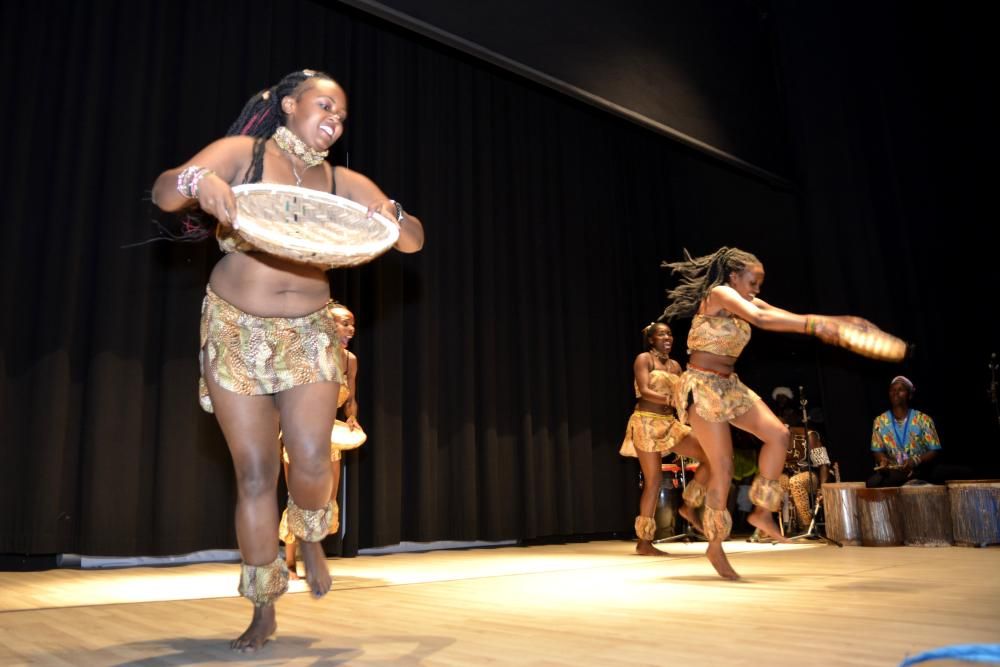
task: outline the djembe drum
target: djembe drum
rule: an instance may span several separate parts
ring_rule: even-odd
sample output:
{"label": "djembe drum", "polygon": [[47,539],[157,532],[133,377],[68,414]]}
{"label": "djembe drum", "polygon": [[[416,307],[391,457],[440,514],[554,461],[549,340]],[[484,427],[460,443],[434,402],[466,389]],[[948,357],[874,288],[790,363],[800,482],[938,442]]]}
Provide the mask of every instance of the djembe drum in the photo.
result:
{"label": "djembe drum", "polygon": [[1000,480],[971,480],[967,481],[946,481],[949,496],[954,539],[955,544],[983,547],[987,545],[1000,543]]}
{"label": "djembe drum", "polygon": [[664,463],[660,465],[663,475],[659,491],[655,518],[656,524],[656,540],[664,540],[681,534],[680,525],[687,522],[679,515],[679,509],[683,502],[682,495],[688,479],[692,479],[699,466],[697,462],[687,462],[682,458],[678,457],[683,463],[683,470],[680,463]]}
{"label": "djembe drum", "polygon": [[821,488],[824,504],[826,537],[843,545],[860,546],[861,540],[858,519],[857,492],[865,488],[865,482],[827,482]]}
{"label": "djembe drum", "polygon": [[678,511],[682,502],[681,498],[682,490],[674,485],[674,480],[665,475],[662,480],[658,493],[655,514],[656,530],[654,539],[658,540],[676,535],[678,531],[679,516]]}
{"label": "djembe drum", "polygon": [[903,546],[904,534],[901,514],[899,508],[899,498],[900,490],[897,486],[885,488],[863,488],[858,490],[858,520],[862,546]]}
{"label": "djembe drum", "polygon": [[899,495],[899,502],[903,526],[904,544],[908,546],[948,546],[952,544],[952,521],[948,488],[940,485],[900,486]]}

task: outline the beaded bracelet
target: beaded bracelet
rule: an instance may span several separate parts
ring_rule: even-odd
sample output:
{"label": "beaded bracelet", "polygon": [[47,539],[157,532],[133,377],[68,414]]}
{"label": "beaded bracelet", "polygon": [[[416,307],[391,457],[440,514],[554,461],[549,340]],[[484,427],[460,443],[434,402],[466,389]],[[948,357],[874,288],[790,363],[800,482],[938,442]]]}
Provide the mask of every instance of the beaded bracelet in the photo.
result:
{"label": "beaded bracelet", "polygon": [[177,190],[183,196],[190,199],[197,198],[198,194],[198,187],[201,179],[210,174],[215,172],[210,169],[192,165],[181,172],[178,176]]}
{"label": "beaded bracelet", "polygon": [[816,331],[817,319],[811,316],[806,316],[805,325],[805,333],[808,335],[814,335]]}
{"label": "beaded bracelet", "polygon": [[195,165],[192,165],[181,172],[177,178],[177,189],[180,194],[187,198],[193,198],[191,191],[191,182],[196,174],[201,168]]}

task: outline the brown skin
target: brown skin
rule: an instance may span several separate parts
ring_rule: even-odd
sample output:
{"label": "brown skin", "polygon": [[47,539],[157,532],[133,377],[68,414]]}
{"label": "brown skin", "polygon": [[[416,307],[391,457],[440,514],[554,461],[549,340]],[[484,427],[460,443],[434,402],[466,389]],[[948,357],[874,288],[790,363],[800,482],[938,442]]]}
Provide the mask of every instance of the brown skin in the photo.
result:
{"label": "brown skin", "polygon": [[[728,423],[709,422],[700,417],[695,410],[688,410],[690,423],[709,458],[713,472],[706,499],[706,506],[719,509],[726,508],[732,471],[732,442],[729,423],[752,434],[763,442],[759,458],[759,467],[763,478],[777,480],[781,474],[790,436],[787,428],[762,401],[757,401],[749,411]],[[714,287],[699,308],[699,314],[710,316],[729,316],[741,318],[756,327],[772,331],[804,333],[808,316],[792,313],[768,304],[757,297],[764,281],[764,267],[758,263],[730,273],[725,284]],[[727,375],[733,373],[737,358],[695,350],[688,361],[692,365]],[[858,317],[816,317],[816,335],[826,343],[836,343],[838,339],[836,321],[841,320],[864,326],[871,325]],[[756,506],[747,521],[775,541],[787,541],[781,534],[770,511]],[[718,571],[720,565],[735,578],[736,574],[728,565],[720,543],[709,545],[709,556]]]}
{"label": "brown skin", "polygon": [[[348,426],[353,430],[360,427],[357,420],[356,380],[358,367],[357,357],[346,348],[355,333],[354,314],[344,307],[338,305],[331,308],[335,320],[348,382],[349,397],[343,406]],[[297,541],[285,546],[286,564],[289,570],[289,579],[298,580],[296,559]],[[339,486],[342,470],[341,460],[331,461],[332,479],[332,488],[330,500],[335,500],[339,491]],[[289,472],[289,464],[284,462],[284,472],[287,480]]]}
{"label": "brown skin", "polygon": [[[277,441],[279,422],[292,464],[287,483],[296,504],[305,509],[319,509],[328,502],[334,485],[329,458],[329,438],[335,418],[339,385],[328,381],[304,385],[270,396],[242,396],[220,388],[205,372],[210,395],[233,460],[238,487],[236,514],[237,535],[244,563],[267,566],[278,557],[276,480],[280,469]],[[324,270],[257,252],[226,254],[213,269],[209,283],[218,296],[246,312],[263,317],[297,317],[317,311],[329,301],[329,285]],[[176,211],[194,203],[176,191],[177,174],[192,164],[214,170],[199,183],[197,206],[224,224],[234,224],[237,204],[231,187],[239,183],[251,163],[253,139],[242,135],[216,140],[185,163],[160,174],[152,189],[153,201],[164,211]],[[335,180],[337,193],[395,220],[395,206],[371,180],[357,172],[325,162],[309,169],[299,158],[286,154],[270,138],[265,145],[262,182],[295,185],[297,172],[303,187],[329,192]],[[314,150],[326,150],[342,135],[348,100],[338,83],[313,77],[280,101],[287,127]],[[231,644],[235,650],[252,651],[262,647],[276,628],[273,604],[255,609],[248,629]],[[301,547],[309,588],[316,597],[324,595],[332,584],[320,543],[304,543]],[[416,253],[423,245],[424,235],[421,221],[407,212],[401,223],[397,250]]]}
{"label": "brown skin", "polygon": [[[651,351],[639,354],[634,361],[633,367],[636,385],[641,396],[636,402],[636,410],[671,415],[673,399],[663,394],[653,391],[649,386],[650,373],[656,369],[676,375],[681,373],[680,365],[668,356],[673,344],[673,336],[669,327],[663,323],[655,325],[647,341]],[[639,506],[639,513],[643,516],[653,516],[662,479],[662,454],[658,452],[646,452],[636,449],[644,480],[644,484]],[[688,435],[671,450],[682,456],[696,459],[702,463],[695,474],[695,480],[707,486],[710,470],[705,453],[695,437]],[[639,555],[669,555],[656,548],[651,541],[639,539],[636,550]],[[684,503],[678,513],[699,530],[703,529],[694,510]]]}

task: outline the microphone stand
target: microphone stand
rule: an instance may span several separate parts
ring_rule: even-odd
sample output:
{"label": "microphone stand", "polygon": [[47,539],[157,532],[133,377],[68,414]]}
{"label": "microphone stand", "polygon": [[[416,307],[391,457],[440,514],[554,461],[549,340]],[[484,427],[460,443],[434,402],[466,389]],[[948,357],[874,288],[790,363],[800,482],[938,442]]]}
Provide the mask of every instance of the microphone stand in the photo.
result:
{"label": "microphone stand", "polygon": [[811,442],[807,407],[808,402],[805,396],[803,387],[799,386],[800,405],[802,413],[802,421],[805,437],[805,461],[808,478],[807,492],[812,510],[812,519],[806,531],[798,535],[787,537],[791,541],[806,539],[816,540],[842,547],[843,545],[837,541],[819,534],[817,530],[817,516],[823,496],[818,491],[818,475],[814,478],[814,467],[811,456]]}

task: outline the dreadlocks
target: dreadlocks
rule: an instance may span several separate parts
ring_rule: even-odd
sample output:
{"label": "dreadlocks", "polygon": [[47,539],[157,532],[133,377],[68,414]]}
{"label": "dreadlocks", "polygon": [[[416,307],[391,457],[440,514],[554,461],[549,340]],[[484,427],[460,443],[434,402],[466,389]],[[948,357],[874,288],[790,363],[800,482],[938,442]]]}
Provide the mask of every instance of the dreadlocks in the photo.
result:
{"label": "dreadlocks", "polygon": [[726,282],[731,272],[739,272],[760,262],[754,255],[737,248],[721,247],[712,254],[693,258],[685,248],[684,253],[685,260],[678,262],[663,262],[661,267],[671,269],[671,274],[680,274],[681,284],[666,293],[671,302],[660,317],[660,321],[668,321],[695,313],[701,303],[708,295],[713,288]]}

